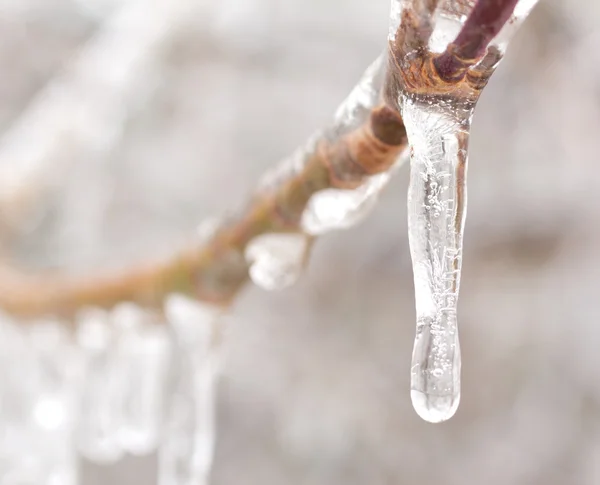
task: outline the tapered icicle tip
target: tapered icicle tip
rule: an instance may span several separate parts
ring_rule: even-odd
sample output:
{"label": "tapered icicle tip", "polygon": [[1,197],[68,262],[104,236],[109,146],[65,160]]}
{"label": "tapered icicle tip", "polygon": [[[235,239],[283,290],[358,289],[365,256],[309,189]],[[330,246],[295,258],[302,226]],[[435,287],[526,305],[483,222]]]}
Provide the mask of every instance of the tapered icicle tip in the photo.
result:
{"label": "tapered icicle tip", "polygon": [[[461,393],[461,355],[459,339],[453,323],[448,324],[448,319],[443,318],[438,322],[428,325],[426,324],[418,327],[413,354],[411,370],[411,400],[416,413],[423,419],[431,423],[439,423],[447,420],[454,416],[459,406]],[[456,322],[452,315],[449,320]]]}
{"label": "tapered icicle tip", "polygon": [[430,394],[417,390],[411,390],[411,399],[415,412],[424,420],[434,424],[446,421],[453,417],[459,407],[460,399],[460,393],[454,394],[438,395]]}

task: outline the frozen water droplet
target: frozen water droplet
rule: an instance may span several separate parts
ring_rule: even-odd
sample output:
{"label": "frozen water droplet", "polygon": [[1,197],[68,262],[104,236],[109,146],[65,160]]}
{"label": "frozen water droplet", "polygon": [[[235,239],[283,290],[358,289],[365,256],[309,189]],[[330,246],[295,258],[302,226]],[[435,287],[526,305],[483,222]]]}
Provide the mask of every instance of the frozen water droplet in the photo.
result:
{"label": "frozen water droplet", "polygon": [[302,217],[302,227],[308,234],[319,235],[330,231],[348,228],[358,223],[367,216],[376,204],[379,193],[389,180],[390,174],[386,172],[368,178],[364,184],[354,190],[328,189],[315,193],[309,201]]}
{"label": "frozen water droplet", "polygon": [[221,226],[226,218],[224,217],[213,217],[207,219],[200,223],[196,230],[196,236],[198,244],[206,244],[211,238],[215,236]]}
{"label": "frozen water droplet", "polygon": [[416,411],[424,419],[431,422],[439,422],[450,418],[456,411],[460,398],[460,350],[457,325],[457,308],[462,260],[462,246],[464,222],[466,211],[466,172],[467,164],[466,147],[471,113],[445,105],[427,104],[405,98],[402,106],[411,152],[411,171],[408,202],[409,237],[414,274],[417,327],[411,367],[411,398]]}
{"label": "frozen water droplet", "polygon": [[249,265],[249,273],[252,280],[255,284],[264,289],[270,291],[284,289],[294,284],[298,279],[303,269],[310,239],[305,234],[293,233],[270,233],[258,236],[251,240],[245,248],[245,258]]}
{"label": "frozen water droplet", "polygon": [[411,390],[411,400],[414,408],[417,413],[422,419],[431,423],[439,423],[450,419],[455,413],[458,407],[460,399],[460,394],[456,395],[451,395],[438,396],[431,394],[427,394],[420,391]]}
{"label": "frozen water droplet", "polygon": [[453,416],[458,408],[460,400],[460,371],[461,363],[460,348],[457,334],[448,338],[448,349],[452,349],[454,362],[435,365],[429,370],[425,370],[423,362],[427,362],[431,358],[430,349],[441,342],[434,344],[431,329],[422,328],[422,333],[417,334],[413,351],[413,366],[411,372],[411,399],[414,409],[421,418],[432,423],[438,423],[448,420]]}

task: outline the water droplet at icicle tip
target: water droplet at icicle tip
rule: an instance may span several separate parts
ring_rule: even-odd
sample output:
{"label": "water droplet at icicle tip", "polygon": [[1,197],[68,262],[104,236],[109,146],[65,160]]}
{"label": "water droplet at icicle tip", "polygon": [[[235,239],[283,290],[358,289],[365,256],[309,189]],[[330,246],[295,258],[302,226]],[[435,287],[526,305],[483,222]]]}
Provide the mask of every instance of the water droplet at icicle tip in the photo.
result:
{"label": "water droplet at icicle tip", "polygon": [[439,423],[452,417],[457,410],[460,399],[460,372],[461,362],[457,323],[457,308],[462,258],[462,246],[464,219],[466,208],[466,145],[470,117],[440,106],[420,102],[414,99],[403,98],[402,110],[411,150],[411,171],[408,195],[408,214],[409,238],[414,277],[417,324],[411,367],[411,400],[418,415],[428,422]]}

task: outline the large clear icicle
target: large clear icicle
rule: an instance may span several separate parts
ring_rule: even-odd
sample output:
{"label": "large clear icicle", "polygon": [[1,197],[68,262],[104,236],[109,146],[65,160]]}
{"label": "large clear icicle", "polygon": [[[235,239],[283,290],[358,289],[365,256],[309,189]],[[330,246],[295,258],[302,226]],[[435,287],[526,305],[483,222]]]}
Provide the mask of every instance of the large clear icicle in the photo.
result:
{"label": "large clear icicle", "polygon": [[[431,422],[445,421],[455,413],[460,399],[460,347],[457,328],[457,306],[461,272],[463,230],[466,206],[467,145],[471,118],[479,93],[473,93],[472,99],[460,99],[460,89],[453,93],[443,92],[433,93],[433,86],[429,96],[403,91],[399,101],[410,145],[411,175],[408,201],[409,237],[414,270],[417,328],[411,368],[411,398],[416,411],[424,419]],[[450,1],[438,3],[434,14],[434,29],[429,39],[428,50],[433,53],[442,53],[457,36],[475,7],[483,5],[475,0],[466,0],[461,2]],[[510,19],[490,44],[501,58],[511,38],[538,0],[519,0]],[[430,4],[405,0],[392,0],[389,40],[394,41],[405,8],[414,9],[417,15],[425,14]]]}
{"label": "large clear icicle", "polygon": [[165,421],[165,425],[159,453],[159,472],[158,485],[207,485],[212,464],[215,435],[215,387],[218,365],[218,355],[215,343],[216,324],[220,314],[218,309],[193,301],[181,296],[173,295],[168,300],[165,306],[165,312],[174,332],[177,350],[175,353],[173,373],[174,380]]}
{"label": "large clear icicle", "polygon": [[460,398],[460,369],[461,363],[457,324],[457,307],[461,270],[463,230],[466,207],[466,179],[467,159],[466,148],[471,112],[455,106],[447,106],[440,102],[413,99],[404,97],[402,111],[411,150],[411,171],[408,204],[409,237],[414,273],[417,326],[411,368],[411,398],[416,412],[428,422],[439,422],[449,419],[456,411]]}

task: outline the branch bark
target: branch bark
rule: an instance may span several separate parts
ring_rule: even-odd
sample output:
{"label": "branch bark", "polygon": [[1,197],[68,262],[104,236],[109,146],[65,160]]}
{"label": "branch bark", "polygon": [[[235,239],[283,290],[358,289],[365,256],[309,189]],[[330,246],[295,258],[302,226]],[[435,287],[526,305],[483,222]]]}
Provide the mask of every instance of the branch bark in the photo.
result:
{"label": "branch bark", "polygon": [[490,43],[510,18],[519,0],[478,0],[455,40],[449,44],[444,53],[434,59],[434,64],[441,78],[447,81],[458,81],[464,77],[468,69],[483,58]]}

